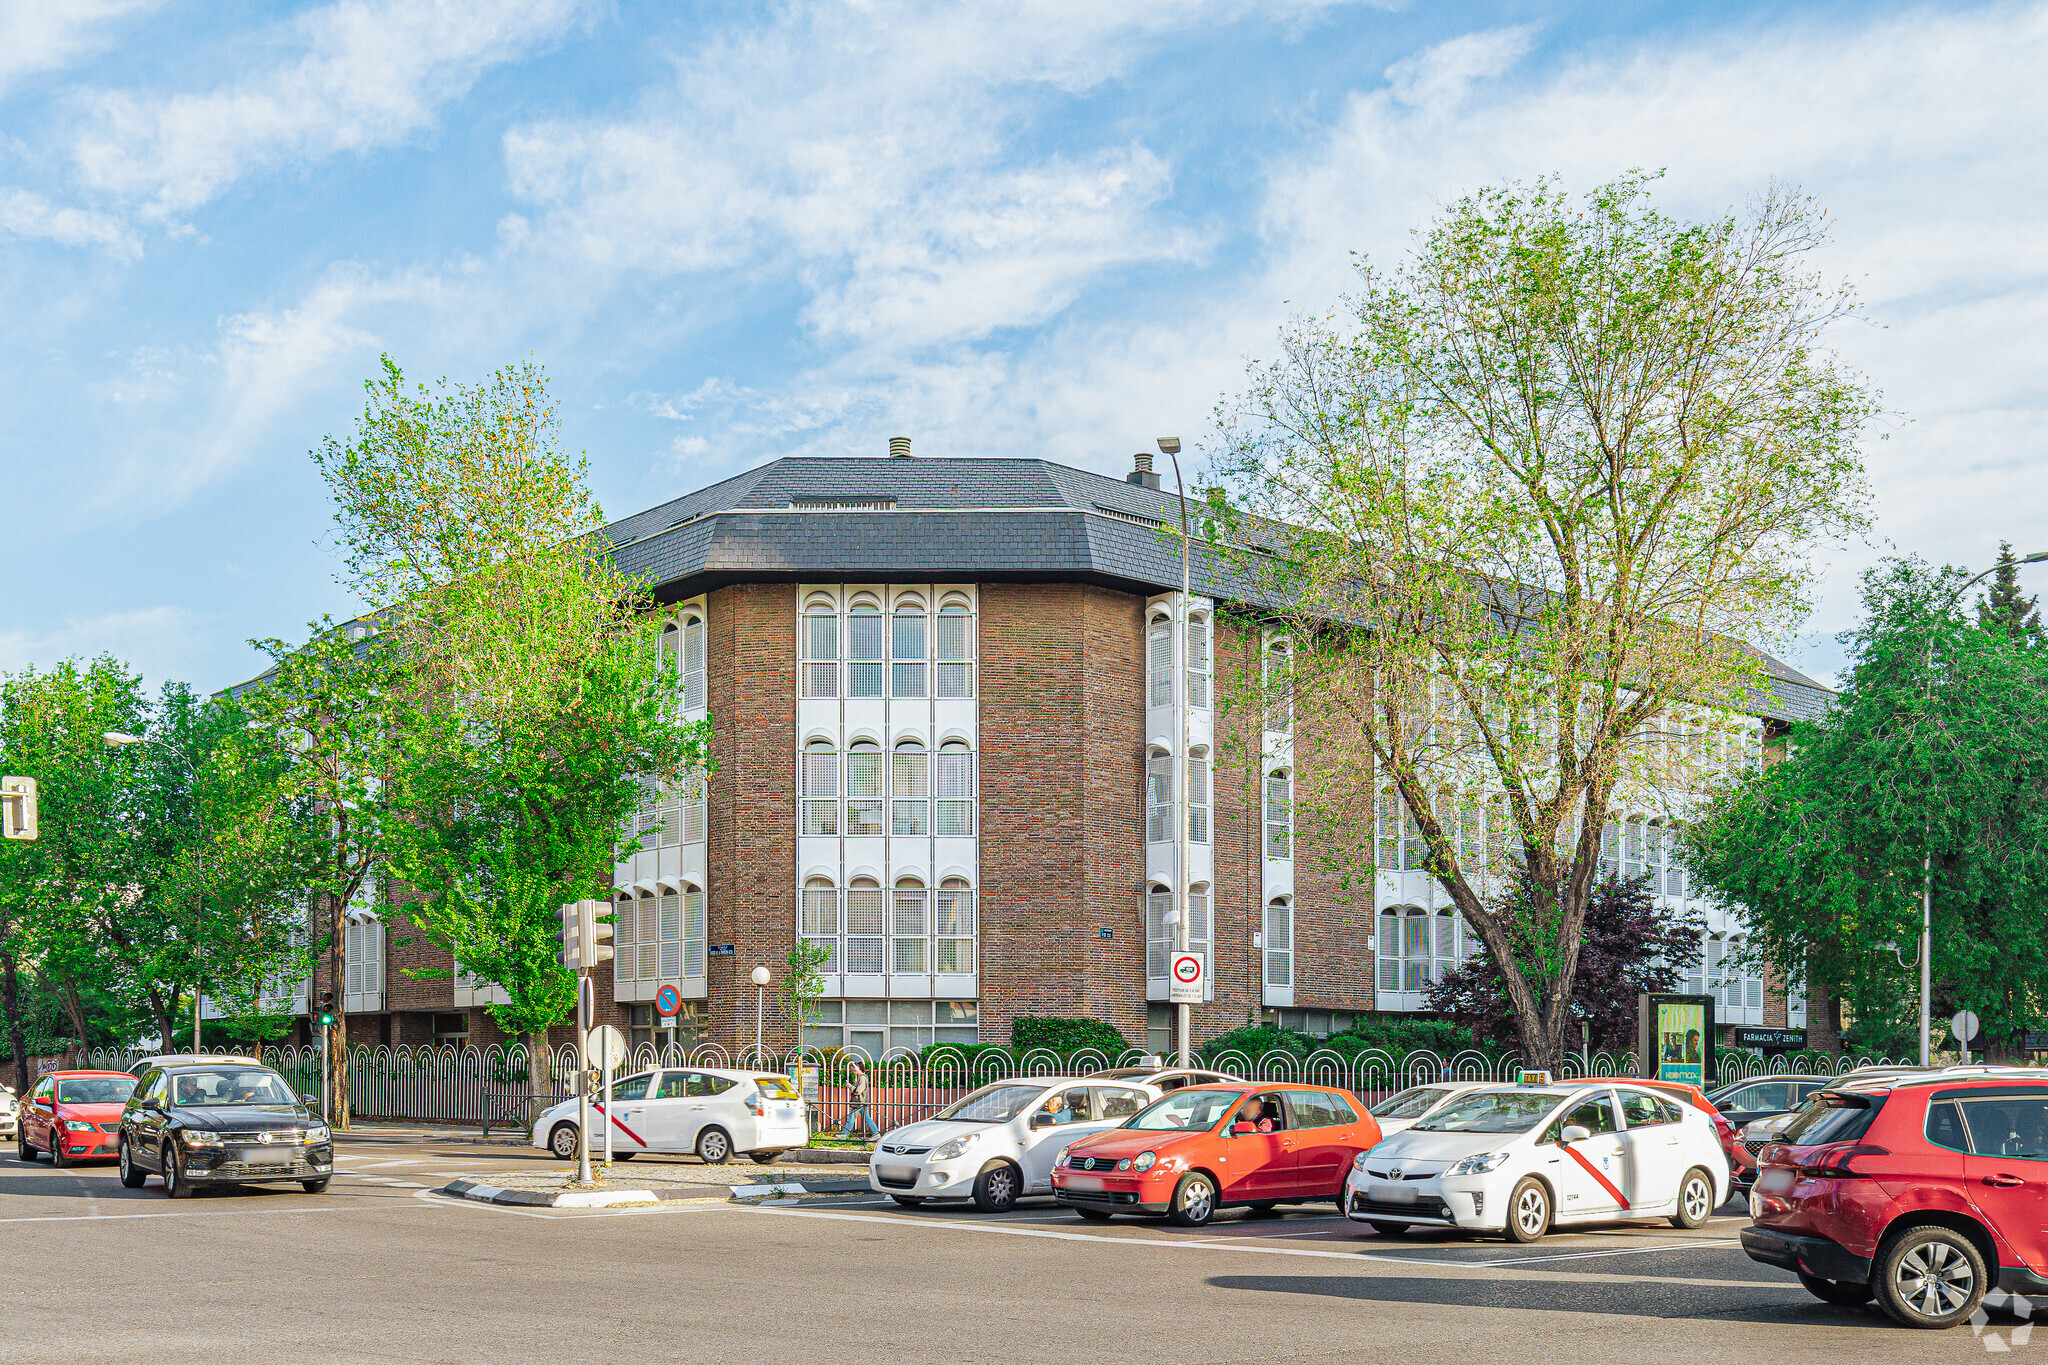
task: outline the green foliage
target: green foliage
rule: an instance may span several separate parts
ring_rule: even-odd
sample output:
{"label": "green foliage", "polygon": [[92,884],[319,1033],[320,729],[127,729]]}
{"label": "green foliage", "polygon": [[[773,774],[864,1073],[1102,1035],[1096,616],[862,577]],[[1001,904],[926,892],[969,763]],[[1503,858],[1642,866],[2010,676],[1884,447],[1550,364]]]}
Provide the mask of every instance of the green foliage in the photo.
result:
{"label": "green foliage", "polygon": [[1991,588],[1976,606],[1977,623],[1982,629],[2000,631],[2014,641],[2036,647],[2048,646],[2048,628],[2044,628],[2038,607],[2039,596],[2022,593],[2019,581],[2019,565],[2009,542],[2001,542],[1999,556],[1995,565]]}
{"label": "green foliage", "polygon": [[1097,1049],[1114,1062],[1132,1045],[1112,1026],[1098,1019],[1020,1016],[1012,1022],[1012,1047],[1017,1053],[1043,1048],[1065,1057],[1083,1049]]}
{"label": "green foliage", "polygon": [[1398,1058],[1414,1051],[1429,1051],[1447,1058],[1457,1053],[1477,1049],[1496,1056],[1501,1050],[1497,1043],[1477,1039],[1469,1026],[1452,1021],[1371,1015],[1359,1018],[1347,1030],[1322,1037],[1266,1023],[1244,1026],[1203,1042],[1196,1050],[1197,1057],[1207,1065],[1231,1051],[1255,1060],[1269,1053],[1284,1053],[1300,1058],[1317,1051],[1333,1052],[1347,1061],[1368,1050],[1384,1051]]}
{"label": "green foliage", "polygon": [[827,946],[808,939],[799,938],[785,956],[785,971],[776,988],[780,1008],[794,1030],[794,1041],[800,1045],[805,1027],[815,1021],[817,1003],[827,986],[822,968],[831,960],[832,952]]}
{"label": "green foliage", "polygon": [[1889,1052],[1906,1033],[1917,1008],[1917,945],[1924,871],[1932,863],[1934,1018],[1968,1007],[1980,1014],[1988,1040],[2010,1047],[2023,1029],[2040,1026],[2048,987],[2048,654],[2003,629],[1968,625],[1955,601],[1964,575],[1908,560],[1889,563],[1864,576],[1864,621],[1843,637],[1851,656],[1843,691],[1822,717],[1792,729],[1785,758],[1731,787],[1689,834],[1689,857],[1697,880],[1726,904],[1744,907],[1753,955],[1790,978],[1831,988],[1848,1002],[1862,1039]]}

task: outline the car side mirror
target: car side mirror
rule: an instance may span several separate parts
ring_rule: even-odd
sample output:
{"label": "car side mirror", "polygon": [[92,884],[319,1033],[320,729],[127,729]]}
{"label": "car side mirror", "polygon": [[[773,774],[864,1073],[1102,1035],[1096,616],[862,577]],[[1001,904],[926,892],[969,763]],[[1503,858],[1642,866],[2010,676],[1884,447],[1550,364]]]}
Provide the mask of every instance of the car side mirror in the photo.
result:
{"label": "car side mirror", "polygon": [[1568,1143],[1587,1140],[1593,1135],[1587,1127],[1579,1125],[1568,1125],[1562,1131],[1561,1140]]}
{"label": "car side mirror", "polygon": [[316,1097],[308,1094],[301,1093],[298,1097],[301,1103],[308,1108],[317,1110],[319,1106],[319,1102]]}
{"label": "car side mirror", "polygon": [[1033,1114],[1028,1126],[1032,1129],[1048,1128],[1056,1125],[1057,1116],[1048,1112],[1040,1111]]}
{"label": "car side mirror", "polygon": [[1241,1121],[1233,1124],[1230,1131],[1233,1135],[1250,1135],[1256,1132],[1255,1124]]}

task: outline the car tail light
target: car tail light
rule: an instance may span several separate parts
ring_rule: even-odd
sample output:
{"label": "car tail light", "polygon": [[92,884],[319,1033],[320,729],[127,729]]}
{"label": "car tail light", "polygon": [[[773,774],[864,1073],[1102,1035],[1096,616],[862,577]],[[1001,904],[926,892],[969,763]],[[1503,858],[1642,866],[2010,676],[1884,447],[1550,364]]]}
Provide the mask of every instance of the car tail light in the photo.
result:
{"label": "car tail light", "polygon": [[1830,1177],[1854,1177],[1863,1174],[1853,1169],[1852,1162],[1857,1157],[1890,1155],[1889,1150],[1879,1146],[1853,1143],[1838,1143],[1816,1149],[1807,1155],[1804,1160],[1795,1162],[1796,1168],[1808,1174]]}

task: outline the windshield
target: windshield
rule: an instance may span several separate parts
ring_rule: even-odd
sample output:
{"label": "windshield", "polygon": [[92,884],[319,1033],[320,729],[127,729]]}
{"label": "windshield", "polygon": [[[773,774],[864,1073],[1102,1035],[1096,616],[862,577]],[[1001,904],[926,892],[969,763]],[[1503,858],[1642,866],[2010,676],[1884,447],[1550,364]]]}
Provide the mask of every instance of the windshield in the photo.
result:
{"label": "windshield", "polygon": [[83,1104],[98,1103],[125,1103],[133,1092],[136,1082],[135,1078],[127,1076],[66,1078],[58,1083],[57,1098],[59,1102]]}
{"label": "windshield", "polygon": [[1043,1085],[997,1085],[972,1093],[936,1115],[936,1119],[970,1122],[997,1123],[1008,1121],[1029,1108],[1044,1090]]}
{"label": "windshield", "polygon": [[1552,1090],[1514,1090],[1477,1093],[1455,1100],[1433,1115],[1415,1125],[1413,1131],[1497,1133],[1503,1134],[1530,1131],[1570,1093]]}
{"label": "windshield", "polygon": [[1382,1119],[1405,1119],[1417,1117],[1442,1099],[1449,1092],[1437,1087],[1415,1087],[1401,1091],[1369,1109],[1374,1117]]}
{"label": "windshield", "polygon": [[1192,1090],[1184,1089],[1155,1102],[1127,1120],[1122,1126],[1129,1129],[1152,1131],[1181,1130],[1207,1130],[1221,1120],[1243,1097],[1238,1091]]}
{"label": "windshield", "polygon": [[796,1100],[802,1097],[788,1079],[780,1076],[756,1076],[754,1079],[756,1087],[765,1098],[780,1100]]}
{"label": "windshield", "polygon": [[1870,1127],[1884,1101],[1884,1096],[1869,1097],[1838,1092],[1823,1092],[1808,1100],[1777,1135],[1779,1140],[1795,1146],[1816,1146],[1860,1138]]}
{"label": "windshield", "polygon": [[281,1077],[268,1070],[248,1069],[183,1072],[173,1075],[171,1083],[173,1105],[214,1106],[294,1105],[296,1098]]}

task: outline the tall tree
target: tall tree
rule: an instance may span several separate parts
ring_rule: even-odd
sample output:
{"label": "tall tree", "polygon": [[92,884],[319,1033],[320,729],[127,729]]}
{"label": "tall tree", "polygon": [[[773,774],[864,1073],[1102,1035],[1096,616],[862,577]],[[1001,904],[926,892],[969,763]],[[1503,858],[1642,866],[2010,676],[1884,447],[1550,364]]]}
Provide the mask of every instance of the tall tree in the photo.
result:
{"label": "tall tree", "polygon": [[1965,1007],[1977,1012],[1996,1055],[2017,1055],[2020,1033],[2043,1025],[2048,989],[2048,655],[2001,629],[1973,628],[1955,600],[1965,575],[1906,559],[1873,569],[1863,580],[1864,620],[1843,637],[1851,662],[1840,694],[1822,717],[1792,729],[1785,758],[1728,789],[1688,835],[1694,878],[1748,919],[1752,952],[1794,980],[1813,979],[1844,995],[1871,1040],[1913,1046],[1919,992],[1912,946],[1919,941],[1924,880],[1932,876],[1934,1016]]}
{"label": "tall tree", "polygon": [[2010,542],[2001,542],[1990,589],[1978,602],[1976,608],[1977,623],[1982,628],[1999,630],[2015,640],[2037,646],[2048,644],[2048,631],[2044,628],[2038,608],[2038,597],[2024,594],[2019,585],[2019,560],[2014,556]]}
{"label": "tall tree", "polygon": [[[1429,870],[1500,966],[1525,1057],[1556,1063],[1568,1028],[1603,829],[1618,797],[1682,807],[1706,776],[1689,729],[1703,707],[1725,716],[1752,706],[1761,664],[1729,637],[1773,640],[1802,620],[1815,541],[1864,527],[1865,482],[1855,446],[1874,399],[1822,346],[1851,300],[1815,279],[1808,261],[1823,235],[1811,201],[1773,190],[1744,214],[1688,223],[1654,210],[1644,175],[1628,175],[1574,202],[1552,181],[1483,190],[1451,204],[1395,271],[1360,264],[1360,290],[1337,312],[1297,320],[1282,332],[1282,359],[1252,368],[1248,390],[1218,414],[1223,438],[1203,531],[1266,620],[1293,637],[1299,825],[1350,875],[1367,866],[1358,814],[1385,793],[1411,816]],[[1503,917],[1487,895],[1510,871],[1525,871],[1535,889],[1528,916]],[[1264,705],[1265,679],[1236,679],[1236,701]],[[1487,810],[1488,840],[1464,837],[1466,807]]]}

